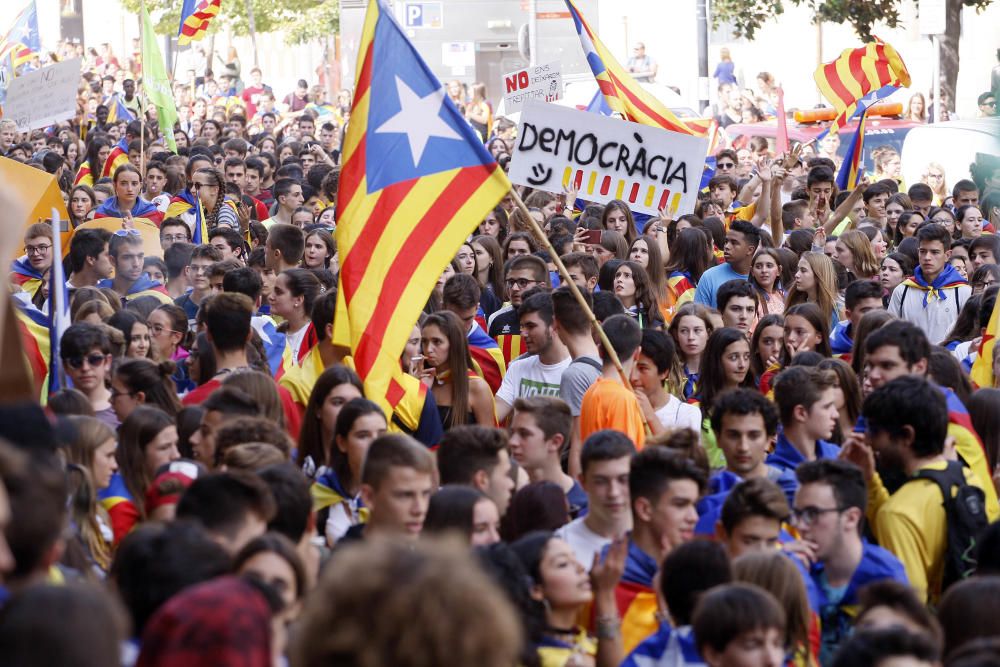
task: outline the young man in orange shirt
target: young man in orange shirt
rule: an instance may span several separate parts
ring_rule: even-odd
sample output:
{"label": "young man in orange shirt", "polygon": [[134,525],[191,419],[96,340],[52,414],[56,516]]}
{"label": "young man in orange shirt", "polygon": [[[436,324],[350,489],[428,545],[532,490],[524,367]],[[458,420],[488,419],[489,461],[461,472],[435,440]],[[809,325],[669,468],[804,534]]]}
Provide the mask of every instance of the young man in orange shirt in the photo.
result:
{"label": "young man in orange shirt", "polygon": [[[637,399],[631,388],[624,384],[619,373],[607,351],[602,346],[601,353],[603,367],[601,375],[584,395],[580,413],[580,436],[583,441],[593,432],[603,429],[612,429],[623,432],[635,443],[637,449],[641,449],[645,440],[645,432],[641,410]],[[625,377],[629,377],[640,348],[641,331],[636,321],[627,315],[616,315],[606,319],[602,326],[608,339],[622,364]]]}

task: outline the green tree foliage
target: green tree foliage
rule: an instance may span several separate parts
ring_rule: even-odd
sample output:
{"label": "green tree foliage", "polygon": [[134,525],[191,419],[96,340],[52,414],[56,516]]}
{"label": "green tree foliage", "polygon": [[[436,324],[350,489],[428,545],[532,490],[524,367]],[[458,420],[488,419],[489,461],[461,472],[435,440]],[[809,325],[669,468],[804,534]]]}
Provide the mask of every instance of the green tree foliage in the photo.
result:
{"label": "green tree foliage", "polygon": [[[862,42],[871,41],[876,23],[893,28],[900,23],[900,7],[905,0],[786,0],[793,5],[807,7],[813,14],[815,22],[846,23],[852,26]],[[722,23],[732,23],[738,36],[754,39],[755,33],[765,22],[784,14],[785,0],[710,0],[714,27],[718,27]],[[941,87],[943,95],[954,102],[959,63],[958,41],[961,35],[961,12],[963,7],[973,7],[980,12],[986,9],[994,0],[946,0],[947,6],[946,32],[940,37],[941,67]]]}
{"label": "green tree foliage", "polygon": [[[793,5],[808,7],[813,13],[816,21],[850,24],[861,39],[866,42],[871,39],[873,26],[878,22],[894,28],[899,24],[901,0],[789,0]],[[784,0],[714,0],[711,4],[714,27],[723,22],[732,22],[738,35],[753,39],[757,30],[768,20],[784,13]],[[992,0],[948,0],[949,5],[976,7],[980,12],[991,4]]]}

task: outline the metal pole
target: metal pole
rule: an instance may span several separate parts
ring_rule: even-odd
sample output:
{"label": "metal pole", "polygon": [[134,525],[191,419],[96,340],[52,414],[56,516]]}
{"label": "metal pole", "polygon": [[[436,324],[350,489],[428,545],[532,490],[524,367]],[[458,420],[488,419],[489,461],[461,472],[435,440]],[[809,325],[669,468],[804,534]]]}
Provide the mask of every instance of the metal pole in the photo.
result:
{"label": "metal pole", "polygon": [[696,23],[698,67],[698,79],[697,90],[699,106],[698,112],[710,106],[710,92],[708,68],[708,11],[707,0],[696,0]]}
{"label": "metal pole", "polygon": [[[140,125],[140,175],[143,180],[145,176],[144,149],[146,140],[145,129],[145,111],[141,102],[141,96],[138,101],[138,109]],[[143,21],[140,19],[139,23],[140,41],[140,45],[144,43]],[[146,11],[145,0],[141,3],[143,14]],[[145,86],[143,86],[142,93],[145,94]],[[143,80],[145,84],[144,72],[142,72],[143,76]],[[142,63],[143,69],[146,63]],[[140,197],[141,195],[141,188],[140,189]]]}
{"label": "metal pole", "polygon": [[943,106],[940,101],[940,78],[940,65],[941,61],[940,56],[940,44],[938,35],[931,35],[934,59],[933,60],[933,80],[932,85],[933,97],[932,114],[934,123],[943,121],[942,116]]}
{"label": "metal pole", "polygon": [[537,51],[538,45],[538,19],[537,15],[538,5],[537,0],[530,0],[529,5],[529,10],[530,14],[528,23],[529,27],[529,65],[532,66],[536,65],[538,61]]}
{"label": "metal pole", "polygon": [[[823,36],[822,21],[816,21],[816,67],[819,68],[823,63]],[[816,90],[817,102],[824,105],[825,101],[817,86]]]}

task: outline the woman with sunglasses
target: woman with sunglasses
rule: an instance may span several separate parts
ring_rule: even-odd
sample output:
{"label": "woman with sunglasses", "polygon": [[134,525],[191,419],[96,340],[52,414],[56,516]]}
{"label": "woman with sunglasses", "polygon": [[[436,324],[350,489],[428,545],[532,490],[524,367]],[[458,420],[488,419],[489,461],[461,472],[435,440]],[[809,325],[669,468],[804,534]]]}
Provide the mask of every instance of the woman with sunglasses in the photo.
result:
{"label": "woman with sunglasses", "polygon": [[178,399],[171,377],[175,365],[170,361],[156,363],[148,359],[128,359],[116,367],[111,380],[111,405],[119,419],[124,422],[139,405],[150,405],[159,408],[172,417],[176,416],[182,406]]}
{"label": "woman with sunglasses", "polygon": [[240,232],[240,224],[235,204],[225,199],[225,180],[223,174],[217,168],[204,167],[197,170],[192,177],[190,188],[193,194],[197,195],[201,203],[204,213],[206,226],[209,231],[220,225],[226,225]]}
{"label": "woman with sunglasses", "polygon": [[95,210],[94,218],[112,217],[127,220],[141,218],[158,225],[162,222],[163,215],[154,204],[141,198],[142,180],[139,170],[130,164],[123,164],[114,171],[113,180],[114,196],[107,199]]}

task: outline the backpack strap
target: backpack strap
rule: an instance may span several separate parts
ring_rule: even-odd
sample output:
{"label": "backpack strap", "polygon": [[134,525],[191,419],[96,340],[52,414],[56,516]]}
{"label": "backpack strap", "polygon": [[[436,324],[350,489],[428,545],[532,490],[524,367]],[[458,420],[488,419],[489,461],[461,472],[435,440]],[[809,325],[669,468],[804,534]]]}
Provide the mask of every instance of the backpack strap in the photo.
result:
{"label": "backpack strap", "polygon": [[957,286],[954,288],[958,311],[960,312],[962,308],[962,303],[960,299],[960,295],[959,286]]}
{"label": "backpack strap", "polygon": [[948,461],[945,470],[936,470],[924,468],[918,471],[911,479],[926,479],[936,483],[941,491],[945,502],[952,497],[952,490],[956,487],[960,487],[968,483],[963,472],[963,466],[960,462],[954,461]]}
{"label": "backpack strap", "polygon": [[901,296],[900,305],[900,318],[903,318],[903,314],[905,302],[906,297],[909,289],[909,285],[904,284],[904,288],[903,292]]}

